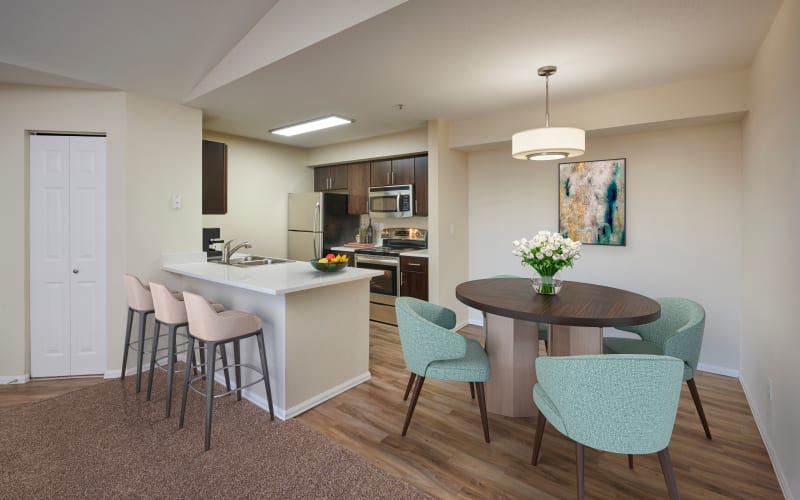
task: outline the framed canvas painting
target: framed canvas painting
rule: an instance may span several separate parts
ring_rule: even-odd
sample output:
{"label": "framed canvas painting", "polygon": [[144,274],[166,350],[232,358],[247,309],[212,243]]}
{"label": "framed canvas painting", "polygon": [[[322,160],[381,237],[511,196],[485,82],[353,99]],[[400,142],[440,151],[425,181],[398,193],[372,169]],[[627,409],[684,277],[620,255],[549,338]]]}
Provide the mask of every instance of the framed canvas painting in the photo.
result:
{"label": "framed canvas painting", "polygon": [[626,158],[613,159],[559,164],[559,231],[563,236],[585,244],[624,246],[626,241],[626,195],[625,191],[626,179]]}

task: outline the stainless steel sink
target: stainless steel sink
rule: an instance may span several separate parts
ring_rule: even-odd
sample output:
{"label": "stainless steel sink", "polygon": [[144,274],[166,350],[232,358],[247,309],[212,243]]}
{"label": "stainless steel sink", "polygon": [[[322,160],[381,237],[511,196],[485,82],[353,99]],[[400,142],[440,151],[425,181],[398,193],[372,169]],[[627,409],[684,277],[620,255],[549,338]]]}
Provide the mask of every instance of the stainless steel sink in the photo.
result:
{"label": "stainless steel sink", "polygon": [[[238,267],[246,267],[266,265],[294,262],[291,260],[267,257],[263,256],[251,255],[244,257],[231,259],[227,264]],[[214,261],[223,264],[226,262],[220,261]]]}

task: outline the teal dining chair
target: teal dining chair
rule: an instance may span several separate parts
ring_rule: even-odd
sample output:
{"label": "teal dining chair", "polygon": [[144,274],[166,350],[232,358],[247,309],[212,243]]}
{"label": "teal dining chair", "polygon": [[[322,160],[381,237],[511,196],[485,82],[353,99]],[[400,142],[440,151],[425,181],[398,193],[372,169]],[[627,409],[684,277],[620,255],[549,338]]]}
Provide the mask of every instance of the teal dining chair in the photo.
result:
{"label": "teal dining chair", "polygon": [[491,373],[488,358],[479,342],[466,338],[450,330],[455,326],[456,316],[452,310],[411,297],[399,297],[396,302],[396,314],[402,351],[407,368],[412,372],[408,388],[417,379],[408,409],[401,436],[406,435],[421,389],[426,378],[449,381],[468,382],[477,394],[485,441],[490,442],[485,399],[484,384],[490,377]]}
{"label": "teal dining chair", "polygon": [[536,359],[537,382],[533,389],[533,398],[539,412],[531,464],[536,466],[544,432],[547,422],[576,443],[577,486],[578,498],[584,499],[584,447],[627,455],[658,453],[670,499],[678,499],[678,492],[668,449],[676,416],[682,379],[683,361],[674,357],[650,355],[587,355],[583,356],[545,357]]}
{"label": "teal dining chair", "polygon": [[652,354],[672,356],[684,360],[683,379],[687,384],[707,438],[712,438],[694,378],[698,363],[703,338],[705,319],[705,311],[701,305],[688,299],[667,297],[656,299],[661,307],[661,317],[652,323],[616,328],[637,334],[642,339],[635,339],[608,337],[604,338],[604,352],[608,354]]}

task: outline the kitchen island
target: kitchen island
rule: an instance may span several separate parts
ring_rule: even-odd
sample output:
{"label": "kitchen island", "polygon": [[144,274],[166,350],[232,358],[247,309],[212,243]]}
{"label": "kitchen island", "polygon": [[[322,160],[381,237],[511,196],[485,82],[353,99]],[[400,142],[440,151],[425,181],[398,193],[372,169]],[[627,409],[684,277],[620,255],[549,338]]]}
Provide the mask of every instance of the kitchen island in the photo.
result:
{"label": "kitchen island", "polygon": [[[198,260],[196,256],[163,255],[161,268],[178,276],[177,289],[198,293],[210,301],[223,304],[226,308],[254,313],[261,317],[267,352],[275,416],[282,419],[291,418],[369,379],[369,279],[381,273],[372,270],[351,268],[329,273],[314,270],[308,262],[289,262],[258,266],[240,267]],[[242,363],[260,367],[256,340],[246,339],[241,342]],[[242,392],[245,398],[266,409],[266,395],[262,384],[256,384]],[[258,374],[246,369],[242,371],[243,386],[258,378]]]}

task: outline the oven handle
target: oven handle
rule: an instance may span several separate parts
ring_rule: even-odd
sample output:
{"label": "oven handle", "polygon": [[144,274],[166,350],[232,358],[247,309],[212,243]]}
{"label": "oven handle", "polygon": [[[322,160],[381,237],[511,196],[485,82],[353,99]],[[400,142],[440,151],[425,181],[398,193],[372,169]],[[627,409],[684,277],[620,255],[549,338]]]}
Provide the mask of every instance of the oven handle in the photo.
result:
{"label": "oven handle", "polygon": [[395,267],[399,267],[399,260],[394,258],[384,258],[368,256],[357,255],[356,256],[356,264],[361,263],[371,264],[384,265]]}

